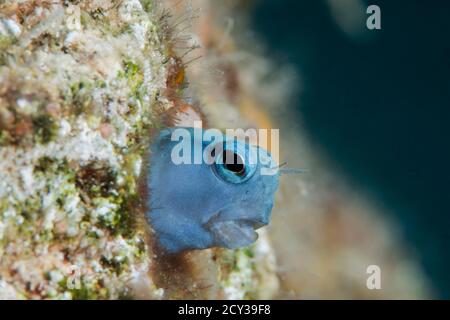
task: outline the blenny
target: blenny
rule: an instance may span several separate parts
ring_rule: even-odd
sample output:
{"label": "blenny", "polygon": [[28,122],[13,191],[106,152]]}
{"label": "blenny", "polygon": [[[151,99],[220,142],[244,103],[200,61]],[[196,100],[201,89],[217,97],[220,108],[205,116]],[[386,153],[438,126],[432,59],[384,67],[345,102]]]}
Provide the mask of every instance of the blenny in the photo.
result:
{"label": "blenny", "polygon": [[[155,233],[158,243],[165,252],[174,253],[192,249],[202,249],[214,247],[223,247],[233,249],[250,245],[259,237],[255,230],[269,223],[274,202],[274,195],[279,185],[279,173],[276,169],[271,175],[263,170],[276,168],[276,164],[269,153],[262,148],[233,139],[231,140],[222,134],[216,136],[214,140],[205,137],[205,130],[198,128],[177,128],[164,129],[151,147],[150,168],[146,181],[149,188],[148,209],[146,216]],[[194,153],[199,151],[206,157],[199,162],[194,160],[190,163],[180,163],[174,160],[174,156],[179,156],[180,136],[173,137],[176,130],[186,130],[184,137],[191,147],[182,151],[190,154],[181,154],[182,158],[195,159]]]}

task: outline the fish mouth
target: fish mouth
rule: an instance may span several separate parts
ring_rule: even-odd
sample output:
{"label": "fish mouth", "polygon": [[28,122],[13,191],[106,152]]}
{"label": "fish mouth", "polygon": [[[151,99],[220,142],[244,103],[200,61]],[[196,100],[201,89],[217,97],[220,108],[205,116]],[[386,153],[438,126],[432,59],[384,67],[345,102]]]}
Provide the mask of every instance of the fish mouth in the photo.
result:
{"label": "fish mouth", "polygon": [[207,228],[211,233],[215,246],[224,247],[230,249],[234,249],[247,246],[255,242],[258,238],[258,234],[255,230],[265,225],[264,223],[246,219],[234,219],[236,220],[214,221],[208,222]]}

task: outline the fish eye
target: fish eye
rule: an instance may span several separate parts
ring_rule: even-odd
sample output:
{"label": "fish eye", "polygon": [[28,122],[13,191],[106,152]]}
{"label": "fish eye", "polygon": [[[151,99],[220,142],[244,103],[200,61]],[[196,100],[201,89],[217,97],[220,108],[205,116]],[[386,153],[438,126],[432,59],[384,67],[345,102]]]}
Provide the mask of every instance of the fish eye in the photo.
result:
{"label": "fish eye", "polygon": [[215,161],[212,167],[215,174],[221,179],[230,183],[242,183],[248,180],[253,175],[256,170],[256,165],[250,163],[248,158],[252,156],[250,148],[246,145],[241,143],[235,143],[231,149],[223,146],[221,149],[217,148],[219,150],[214,150]]}
{"label": "fish eye", "polygon": [[237,175],[240,176],[244,176],[245,174],[245,165],[243,160],[241,156],[236,153],[232,152],[234,151],[224,150],[226,151],[222,153],[222,161],[225,169],[232,172]]}

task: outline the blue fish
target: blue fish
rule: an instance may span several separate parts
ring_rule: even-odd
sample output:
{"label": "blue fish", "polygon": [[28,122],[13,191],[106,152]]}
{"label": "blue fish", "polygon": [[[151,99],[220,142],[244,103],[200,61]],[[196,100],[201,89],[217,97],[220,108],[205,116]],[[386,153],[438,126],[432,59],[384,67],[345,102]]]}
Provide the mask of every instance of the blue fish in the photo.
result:
{"label": "blue fish", "polygon": [[[170,128],[162,131],[151,147],[150,168],[147,179],[150,195],[148,202],[149,209],[146,216],[154,231],[160,246],[168,253],[176,253],[186,250],[219,247],[233,249],[250,245],[257,240],[258,236],[255,230],[269,223],[274,200],[274,196],[279,184],[279,173],[263,174],[263,169],[276,168],[276,164],[269,153],[262,148],[221,135],[210,141],[204,137],[205,130],[198,128]],[[190,148],[180,150],[180,140],[172,141],[174,132],[181,129],[188,133],[187,140]],[[179,163],[173,158],[180,155],[185,159],[189,158],[192,162]],[[195,152],[206,157],[199,162]]]}

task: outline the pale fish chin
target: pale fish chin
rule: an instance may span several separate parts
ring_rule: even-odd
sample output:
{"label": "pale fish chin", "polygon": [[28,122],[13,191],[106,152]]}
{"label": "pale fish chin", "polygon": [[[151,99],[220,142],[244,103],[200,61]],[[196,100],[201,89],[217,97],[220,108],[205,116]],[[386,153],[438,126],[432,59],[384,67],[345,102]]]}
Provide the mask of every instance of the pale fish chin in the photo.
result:
{"label": "pale fish chin", "polygon": [[248,220],[231,220],[227,221],[215,221],[211,223],[207,226],[213,237],[215,246],[224,247],[230,249],[234,249],[244,247],[249,245],[253,243],[258,239],[258,235],[255,231],[254,227],[254,223]]}

